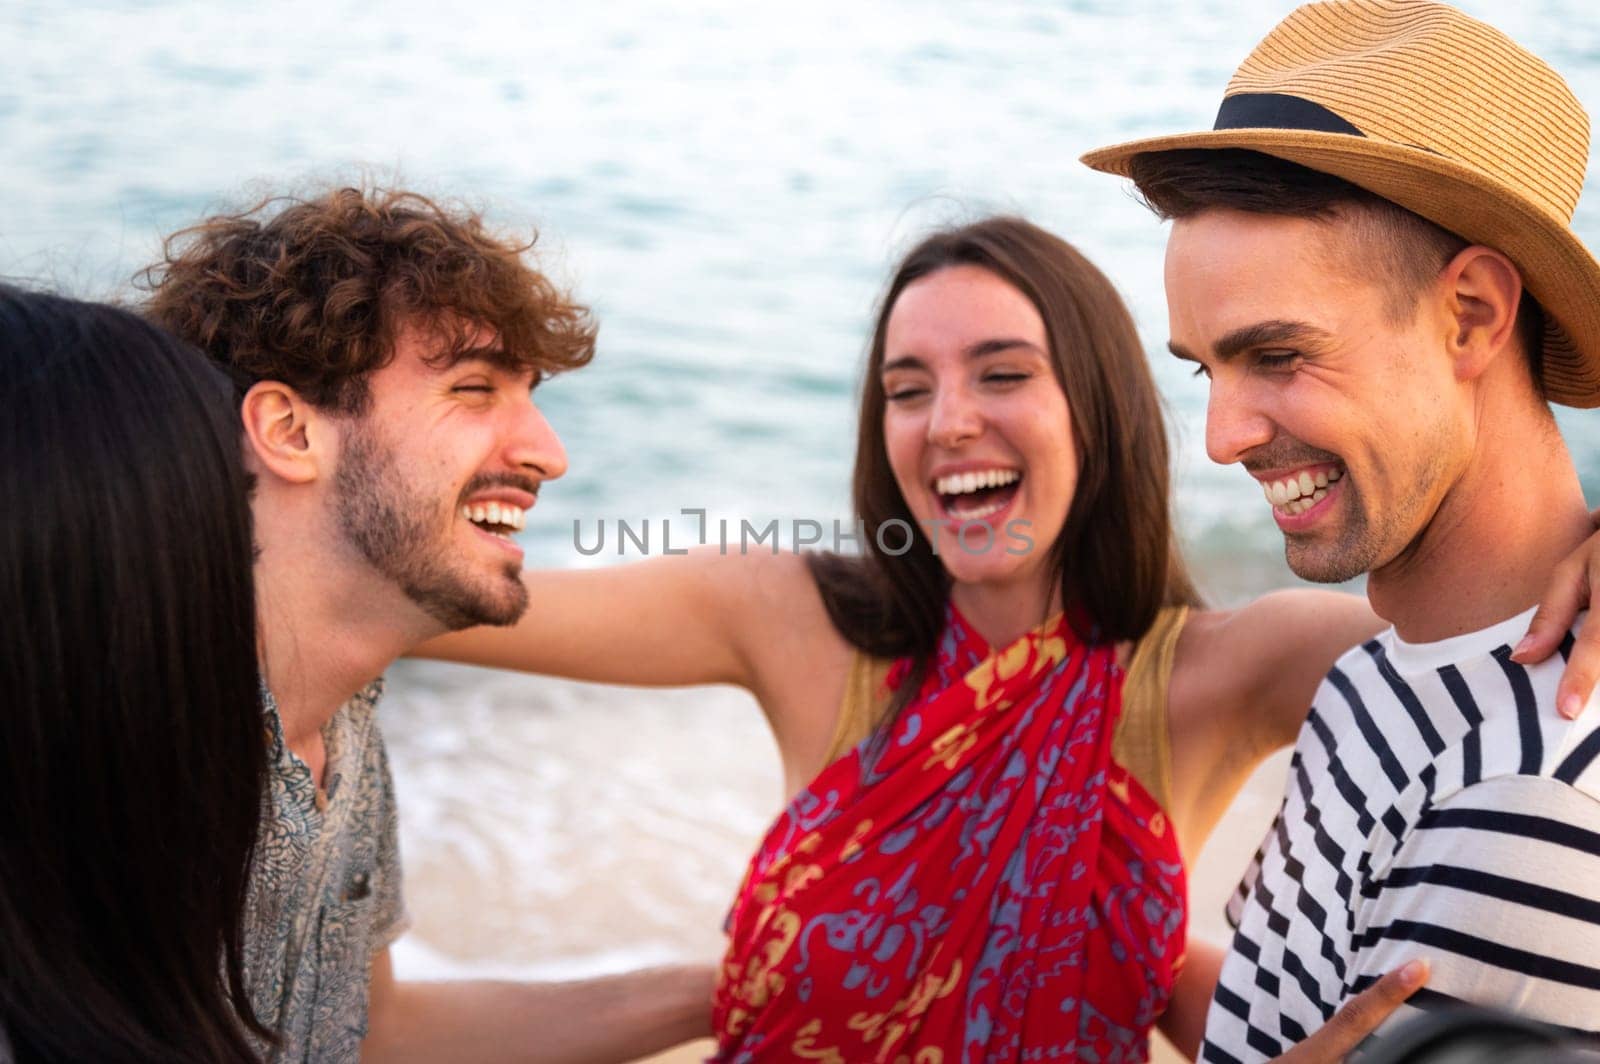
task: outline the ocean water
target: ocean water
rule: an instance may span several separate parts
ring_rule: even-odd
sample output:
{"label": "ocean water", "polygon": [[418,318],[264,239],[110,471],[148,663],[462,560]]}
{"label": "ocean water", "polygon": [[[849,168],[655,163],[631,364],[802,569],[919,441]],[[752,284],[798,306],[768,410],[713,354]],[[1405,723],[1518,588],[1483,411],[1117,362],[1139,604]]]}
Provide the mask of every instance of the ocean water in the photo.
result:
{"label": "ocean water", "polygon": [[[88,296],[128,297],[128,280],[157,254],[161,234],[265,193],[369,175],[478,205],[507,230],[539,230],[542,262],[595,308],[602,325],[595,364],[541,389],[541,403],[568,446],[572,472],[544,493],[525,537],[536,565],[615,564],[615,522],[673,521],[674,540],[695,527],[685,508],[736,521],[846,519],[857,378],[878,288],[897,256],[928,226],[997,210],[1019,212],[1072,239],[1113,277],[1135,313],[1172,419],[1183,531],[1207,590],[1224,603],[1291,581],[1260,493],[1239,470],[1212,467],[1202,452],[1205,387],[1163,353],[1167,330],[1160,281],[1164,231],[1119,184],[1076,163],[1084,149],[1146,134],[1208,127],[1230,70],[1290,4],[1281,0],[864,3],[828,0],[788,7],[726,0],[409,4],[0,1],[0,147],[0,276],[33,279]],[[414,930],[401,952],[405,971],[568,973],[717,951],[719,919],[750,846],[779,802],[775,753],[750,699],[731,691],[625,692],[413,662],[395,668],[385,711],[401,798]],[[1463,4],[1549,59],[1591,107],[1600,107],[1600,16],[1579,0]],[[1561,420],[1593,500],[1600,497],[1600,414],[1568,411]],[[1588,190],[1574,224],[1591,247],[1600,247],[1600,197]],[[591,558],[574,545],[592,542],[600,519],[613,530],[606,550]]]}

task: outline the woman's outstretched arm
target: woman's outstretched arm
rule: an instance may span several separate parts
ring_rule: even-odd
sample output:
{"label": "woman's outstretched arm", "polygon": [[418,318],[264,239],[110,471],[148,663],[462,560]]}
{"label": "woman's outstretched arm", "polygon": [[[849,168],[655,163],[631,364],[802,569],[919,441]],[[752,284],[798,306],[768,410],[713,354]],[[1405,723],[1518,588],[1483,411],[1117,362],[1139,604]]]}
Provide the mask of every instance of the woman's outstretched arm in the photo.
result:
{"label": "woman's outstretched arm", "polygon": [[831,631],[803,558],[793,553],[726,555],[708,550],[604,568],[577,570],[525,570],[522,575],[530,605],[517,623],[506,627],[483,626],[441,636],[418,647],[413,655],[596,682],[657,686],[727,683],[755,690],[775,640],[792,645],[813,637],[819,621]]}
{"label": "woman's outstretched arm", "polygon": [[600,569],[525,571],[522,575],[530,600],[522,619],[510,627],[480,627],[442,636],[413,650],[419,656],[603,683],[661,686],[727,683],[752,691],[769,721],[788,775],[803,782],[821,766],[841,698],[851,650],[830,621],[804,558],[796,553],[723,555],[713,549]]}

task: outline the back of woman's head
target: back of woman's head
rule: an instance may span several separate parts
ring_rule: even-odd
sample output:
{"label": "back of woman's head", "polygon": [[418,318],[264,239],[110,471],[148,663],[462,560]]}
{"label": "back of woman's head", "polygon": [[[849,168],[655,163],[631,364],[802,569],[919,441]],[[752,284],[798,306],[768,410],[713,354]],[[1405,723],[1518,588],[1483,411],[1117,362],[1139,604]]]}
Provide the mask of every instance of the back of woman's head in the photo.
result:
{"label": "back of woman's head", "polygon": [[[930,653],[942,622],[948,579],[898,488],[888,458],[883,425],[886,398],[881,378],[889,320],[900,294],[919,280],[951,266],[978,266],[1011,284],[1033,304],[1045,325],[1054,371],[1067,399],[1080,470],[1061,536],[1047,546],[1063,602],[1103,640],[1137,639],[1150,626],[1161,604],[1194,601],[1195,595],[1174,545],[1169,500],[1169,452],[1158,396],[1132,318],[1108,278],[1066,241],[1022,219],[1002,216],[935,232],[908,252],[888,284],[880,307],[864,375],[853,489],[856,510],[865,527],[862,563],[823,557],[812,565],[832,617],[852,643],[880,656]],[[895,519],[916,530],[915,548],[897,556],[880,549],[877,529]],[[899,533],[884,538],[898,548]]]}
{"label": "back of woman's head", "polygon": [[246,1028],[256,1029],[241,977],[241,921],[262,802],[266,756],[257,673],[248,492],[232,385],[198,353],[123,310],[0,286],[0,647],[0,928],[0,1023],[18,1060],[251,1060]]}

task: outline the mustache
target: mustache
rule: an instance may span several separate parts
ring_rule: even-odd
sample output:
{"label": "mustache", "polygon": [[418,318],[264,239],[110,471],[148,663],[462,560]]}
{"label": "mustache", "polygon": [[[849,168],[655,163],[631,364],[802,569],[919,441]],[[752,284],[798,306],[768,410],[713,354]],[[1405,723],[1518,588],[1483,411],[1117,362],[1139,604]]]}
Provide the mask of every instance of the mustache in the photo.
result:
{"label": "mustache", "polygon": [[522,491],[537,497],[542,483],[530,477],[509,473],[480,474],[468,482],[461,493],[461,499],[465,499],[483,490],[498,487],[506,487]]}
{"label": "mustache", "polygon": [[1249,472],[1256,473],[1290,467],[1327,463],[1343,463],[1337,455],[1292,440],[1276,441],[1251,452],[1240,460],[1240,464]]}

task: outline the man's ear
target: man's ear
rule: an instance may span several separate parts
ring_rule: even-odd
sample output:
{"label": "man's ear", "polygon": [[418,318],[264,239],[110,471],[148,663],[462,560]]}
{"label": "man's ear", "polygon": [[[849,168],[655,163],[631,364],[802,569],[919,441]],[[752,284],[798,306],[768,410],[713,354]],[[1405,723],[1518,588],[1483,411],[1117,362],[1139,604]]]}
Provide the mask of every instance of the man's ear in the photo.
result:
{"label": "man's ear", "polygon": [[1502,253],[1480,245],[1473,245],[1461,251],[1444,269],[1440,277],[1452,322],[1447,345],[1455,366],[1456,379],[1464,381],[1476,379],[1484,373],[1497,357],[1512,347],[1523,286],[1518,268]]}
{"label": "man's ear", "polygon": [[309,483],[331,472],[338,450],[338,432],[334,421],[308,402],[286,383],[268,380],[256,383],[247,392],[240,408],[247,448],[267,473],[286,482],[300,484]]}

